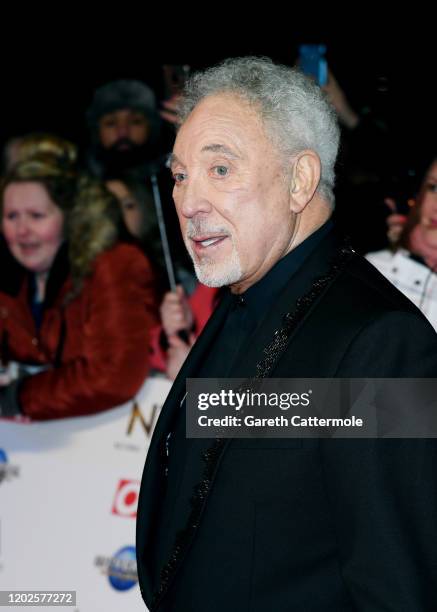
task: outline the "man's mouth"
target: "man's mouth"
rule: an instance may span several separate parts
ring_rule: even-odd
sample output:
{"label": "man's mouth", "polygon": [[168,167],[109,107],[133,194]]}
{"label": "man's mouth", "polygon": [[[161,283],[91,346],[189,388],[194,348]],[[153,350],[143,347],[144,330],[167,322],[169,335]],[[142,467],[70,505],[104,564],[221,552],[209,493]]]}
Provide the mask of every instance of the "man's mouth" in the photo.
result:
{"label": "man's mouth", "polygon": [[131,150],[132,148],[132,146],[128,144],[124,143],[120,144],[116,147],[118,151],[122,151]]}
{"label": "man's mouth", "polygon": [[200,236],[192,237],[191,239],[194,244],[196,251],[202,251],[217,245],[223,242],[228,236],[224,235],[219,235],[217,236]]}
{"label": "man's mouth", "polygon": [[121,152],[129,151],[135,148],[135,146],[133,142],[129,139],[125,138],[121,139],[120,139],[113,144],[112,148],[117,151],[123,151]]}

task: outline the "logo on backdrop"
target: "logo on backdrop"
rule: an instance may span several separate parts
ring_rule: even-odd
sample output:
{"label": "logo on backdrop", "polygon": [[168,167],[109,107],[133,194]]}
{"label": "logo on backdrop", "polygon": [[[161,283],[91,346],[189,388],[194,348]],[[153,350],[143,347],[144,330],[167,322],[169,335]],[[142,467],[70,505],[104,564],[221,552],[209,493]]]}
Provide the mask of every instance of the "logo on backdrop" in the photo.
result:
{"label": "logo on backdrop", "polygon": [[4,482],[12,480],[14,478],[19,477],[20,470],[19,466],[9,464],[7,455],[5,451],[0,448],[0,485]]}
{"label": "logo on backdrop", "polygon": [[132,408],[127,428],[126,434],[130,436],[136,426],[136,424],[144,430],[146,438],[150,438],[161,406],[157,404],[153,404],[151,407],[151,411],[149,420],[145,419],[137,402],[135,401]]}
{"label": "logo on backdrop", "polygon": [[102,574],[107,576],[110,586],[118,591],[125,591],[130,589],[135,586],[138,581],[135,546],[125,546],[117,551],[114,556],[110,557],[101,556],[97,556],[95,560],[95,564],[100,570]]}
{"label": "logo on backdrop", "polygon": [[128,518],[135,518],[137,513],[137,508],[140,485],[140,481],[130,480],[122,480],[119,481],[112,508],[112,514]]}

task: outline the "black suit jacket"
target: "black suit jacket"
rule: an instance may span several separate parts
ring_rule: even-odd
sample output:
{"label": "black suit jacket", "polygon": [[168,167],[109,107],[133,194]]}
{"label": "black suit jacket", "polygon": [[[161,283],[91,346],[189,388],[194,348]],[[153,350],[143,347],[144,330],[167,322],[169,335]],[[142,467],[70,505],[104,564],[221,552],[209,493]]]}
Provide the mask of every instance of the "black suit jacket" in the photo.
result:
{"label": "black suit jacket", "polygon": [[[137,553],[140,588],[149,608],[163,612],[298,612],[325,612],[362,611],[413,612],[437,610],[437,443],[433,440],[406,440],[234,439],[212,444],[205,440],[187,440],[181,463],[190,466],[202,464],[203,478],[194,492],[188,471],[182,471],[177,487],[166,494],[176,517],[191,514],[183,533],[176,534],[172,522],[165,526],[165,534],[176,542],[162,576],[153,562],[162,543],[154,538],[167,485],[165,474],[165,440],[185,394],[185,379],[195,376],[221,328],[230,302],[225,297],[196,343],[171,390],[153,436],[143,476],[137,518]],[[235,377],[254,376],[281,321],[295,319],[284,349],[268,375],[276,377],[433,377],[437,376],[437,336],[422,314],[367,262],[356,254],[333,267],[330,262],[340,246],[332,233],[325,237],[270,308],[255,336],[242,349]]]}

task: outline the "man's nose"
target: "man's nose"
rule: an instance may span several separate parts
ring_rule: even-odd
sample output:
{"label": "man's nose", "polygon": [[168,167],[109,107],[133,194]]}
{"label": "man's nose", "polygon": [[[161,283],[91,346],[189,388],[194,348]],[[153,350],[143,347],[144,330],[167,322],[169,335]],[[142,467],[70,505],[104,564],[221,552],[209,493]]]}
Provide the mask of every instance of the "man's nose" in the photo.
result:
{"label": "man's nose", "polygon": [[128,137],[130,133],[129,125],[125,123],[119,123],[117,126],[117,138],[119,139]]}
{"label": "man's nose", "polygon": [[208,195],[208,191],[201,181],[191,179],[187,181],[180,196],[174,199],[180,204],[177,207],[182,215],[187,218],[191,218],[200,213],[208,213],[212,210],[212,205]]}

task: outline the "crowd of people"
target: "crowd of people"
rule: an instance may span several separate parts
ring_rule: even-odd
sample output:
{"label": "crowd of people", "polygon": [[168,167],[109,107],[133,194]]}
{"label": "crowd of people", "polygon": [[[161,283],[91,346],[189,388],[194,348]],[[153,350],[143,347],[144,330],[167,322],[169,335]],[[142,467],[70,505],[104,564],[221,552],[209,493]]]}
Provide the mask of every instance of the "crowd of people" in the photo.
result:
{"label": "crowd of people", "polygon": [[[166,100],[160,113],[153,89],[139,81],[123,80],[109,82],[96,90],[85,117],[90,137],[86,151],[54,134],[32,133],[12,138],[4,144],[0,201],[0,415],[7,416],[23,415],[35,420],[68,417],[106,410],[133,397],[150,372],[161,372],[173,380],[220,298],[222,291],[196,281],[183,242],[172,200],[173,181],[166,165],[169,149],[168,129],[175,131],[178,95]],[[386,248],[368,254],[368,259],[423,311],[437,329],[437,161],[432,161],[408,216],[391,215],[387,207],[382,221],[367,214],[367,227],[374,222],[375,233],[386,237]],[[339,220],[354,237],[354,227],[347,228],[347,220],[354,215],[349,209],[343,216],[345,186],[357,173],[353,142],[360,130],[369,133],[369,120],[353,110],[331,71],[324,92],[335,109],[347,144],[342,163],[346,169],[354,168],[340,185],[341,201]],[[162,224],[166,231],[178,285],[170,288],[162,244]],[[381,245],[367,233],[368,242],[357,240],[357,249]],[[154,179],[162,205],[163,222],[159,223]],[[379,133],[371,130],[371,146],[378,146]],[[375,169],[368,183],[375,182]]]}
{"label": "crowd of people", "polygon": [[[76,173],[72,144],[59,141],[48,151],[34,150],[28,155],[23,147],[16,162],[3,178],[0,209],[2,220],[0,297],[1,321],[0,328],[2,364],[6,380],[1,392],[2,413],[7,416],[23,415],[35,419],[67,417],[100,411],[125,402],[137,392],[150,369],[146,355],[151,328],[157,321],[157,298],[152,264],[127,229],[119,203],[100,181]],[[18,364],[18,375],[7,381],[9,363]]]}

